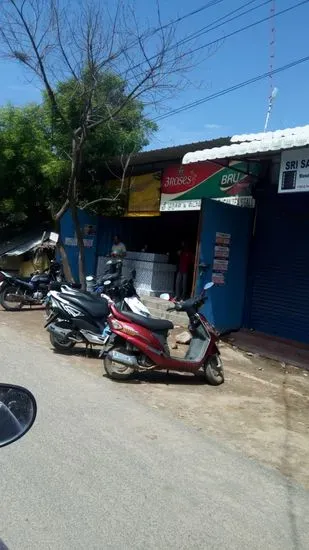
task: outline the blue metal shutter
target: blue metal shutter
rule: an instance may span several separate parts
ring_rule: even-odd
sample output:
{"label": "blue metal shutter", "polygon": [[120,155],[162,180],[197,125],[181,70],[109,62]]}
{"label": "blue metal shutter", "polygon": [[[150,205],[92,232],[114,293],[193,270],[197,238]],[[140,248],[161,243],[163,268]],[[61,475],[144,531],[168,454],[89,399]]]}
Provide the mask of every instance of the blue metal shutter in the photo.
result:
{"label": "blue metal shutter", "polygon": [[249,323],[250,328],[269,334],[298,341],[309,343],[309,194],[287,195],[276,195],[265,197],[258,201],[256,223],[252,249],[250,270],[251,274],[251,295],[249,317]]}

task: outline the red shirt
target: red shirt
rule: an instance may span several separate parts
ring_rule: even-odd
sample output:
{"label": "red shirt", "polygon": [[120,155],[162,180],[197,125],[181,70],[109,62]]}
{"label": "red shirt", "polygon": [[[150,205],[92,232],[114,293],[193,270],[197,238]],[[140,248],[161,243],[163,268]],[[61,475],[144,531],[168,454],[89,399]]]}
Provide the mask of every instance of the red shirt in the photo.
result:
{"label": "red shirt", "polygon": [[188,273],[190,267],[193,263],[194,259],[193,254],[189,251],[184,250],[180,252],[179,267],[179,272],[183,274]]}

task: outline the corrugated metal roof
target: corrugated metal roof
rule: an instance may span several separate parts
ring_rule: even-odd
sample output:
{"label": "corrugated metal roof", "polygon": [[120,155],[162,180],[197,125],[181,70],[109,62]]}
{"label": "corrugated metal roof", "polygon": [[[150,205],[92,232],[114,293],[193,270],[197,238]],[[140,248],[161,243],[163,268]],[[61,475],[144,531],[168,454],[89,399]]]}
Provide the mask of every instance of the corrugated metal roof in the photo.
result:
{"label": "corrugated metal roof", "polygon": [[38,239],[39,238],[29,240],[19,247],[12,250],[6,253],[6,256],[18,256],[22,255],[38,246],[41,242],[42,240],[42,236]]}
{"label": "corrugated metal roof", "polygon": [[[159,149],[144,151],[131,156],[129,167],[133,167],[156,163],[172,162],[176,163],[181,162],[183,157],[186,153],[203,149],[222,146],[230,143],[230,137],[224,137],[205,141],[196,142]],[[109,163],[110,168],[116,168],[121,165],[120,158],[114,158]]]}
{"label": "corrugated metal roof", "polygon": [[[41,227],[32,231],[26,232],[22,235],[13,238],[0,244],[0,257],[5,255],[14,256],[20,255],[30,250],[36,246],[40,243],[44,232],[45,227]],[[48,238],[49,234],[49,231],[47,231],[45,238]]]}
{"label": "corrugated metal roof", "polygon": [[187,164],[197,162],[227,158],[238,158],[243,156],[254,155],[261,153],[267,153],[300,147],[309,146],[309,125],[306,126],[263,133],[243,135],[235,135],[230,140],[230,145],[189,152],[183,158],[183,164]]}

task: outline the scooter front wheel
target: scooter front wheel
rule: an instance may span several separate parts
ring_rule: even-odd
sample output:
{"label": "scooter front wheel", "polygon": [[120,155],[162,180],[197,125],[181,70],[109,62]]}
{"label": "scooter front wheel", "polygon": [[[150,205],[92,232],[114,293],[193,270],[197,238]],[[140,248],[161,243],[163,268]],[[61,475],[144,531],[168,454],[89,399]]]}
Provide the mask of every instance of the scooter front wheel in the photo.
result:
{"label": "scooter front wheel", "polygon": [[[117,380],[126,380],[130,378],[134,371],[134,369],[128,366],[111,360],[108,356],[105,356],[103,361],[104,363],[104,368],[106,373],[109,378]],[[124,348],[114,348],[114,349],[122,352]]]}
{"label": "scooter front wheel", "polygon": [[62,339],[55,335],[54,333],[50,333],[50,342],[52,346],[53,346],[55,350],[60,352],[65,353],[69,351],[75,346],[75,342],[73,342],[67,339]]}
{"label": "scooter front wheel", "polygon": [[204,367],[205,377],[207,382],[211,385],[216,386],[221,385],[224,381],[224,370],[221,358],[219,354],[211,356],[207,361]]}

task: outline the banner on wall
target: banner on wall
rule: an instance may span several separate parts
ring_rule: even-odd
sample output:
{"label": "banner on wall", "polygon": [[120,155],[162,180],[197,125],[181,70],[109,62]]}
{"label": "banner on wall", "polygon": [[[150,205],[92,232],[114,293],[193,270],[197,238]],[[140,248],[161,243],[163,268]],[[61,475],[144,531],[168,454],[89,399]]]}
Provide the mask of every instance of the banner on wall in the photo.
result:
{"label": "banner on wall", "polygon": [[281,152],[281,160],[278,193],[284,193],[307,192],[309,191],[309,149],[294,149]]}
{"label": "banner on wall", "polygon": [[251,193],[251,188],[254,176],[259,175],[259,165],[256,163],[250,163],[250,170],[248,170],[248,163],[241,161],[232,161],[226,166],[221,166],[210,161],[184,165],[173,165],[165,169],[162,177],[161,198],[160,211],[199,210],[201,207],[201,202],[203,198],[211,198],[233,205],[249,207],[254,207],[254,200]]}
{"label": "banner on wall", "polygon": [[128,212],[127,217],[151,216],[156,216],[160,215],[160,199],[161,177],[161,172],[155,172],[132,177],[130,178]]}

